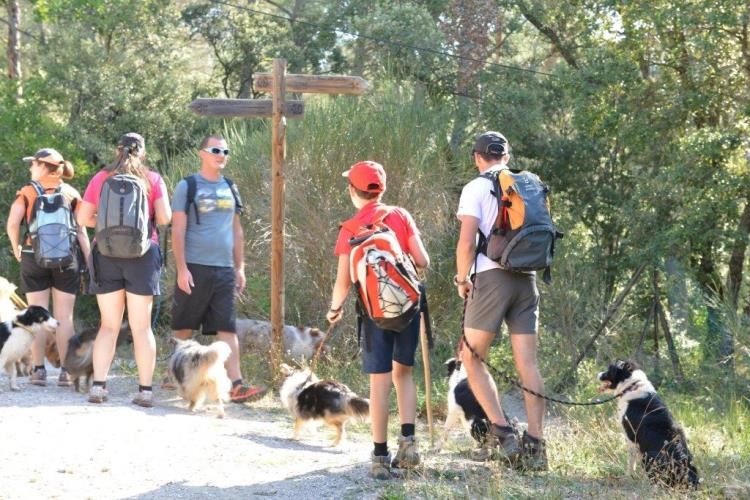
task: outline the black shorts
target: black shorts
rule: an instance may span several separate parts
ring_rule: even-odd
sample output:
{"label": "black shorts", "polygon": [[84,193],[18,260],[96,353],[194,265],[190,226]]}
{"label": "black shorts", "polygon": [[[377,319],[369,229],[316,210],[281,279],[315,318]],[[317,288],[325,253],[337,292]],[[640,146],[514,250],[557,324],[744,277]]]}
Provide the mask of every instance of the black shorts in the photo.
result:
{"label": "black shorts", "polygon": [[173,295],[171,329],[176,330],[202,330],[203,335],[215,335],[218,331],[232,333],[236,333],[235,288],[235,270],[231,267],[219,267],[188,263],[187,266],[192,276],[194,284],[191,294],[187,294],[176,286]]}
{"label": "black shorts", "polygon": [[152,241],[149,250],[142,256],[138,258],[115,258],[102,255],[94,244],[91,254],[91,258],[93,262],[93,276],[91,276],[89,293],[94,294],[105,294],[124,289],[127,292],[137,295],[160,295],[160,276],[162,260],[159,246]]}
{"label": "black shorts", "polygon": [[74,263],[65,268],[49,269],[39,266],[36,261],[33,252],[23,250],[21,264],[21,290],[25,293],[36,292],[54,288],[63,292],[73,294],[77,294],[80,290],[80,278],[78,261],[74,259]]}

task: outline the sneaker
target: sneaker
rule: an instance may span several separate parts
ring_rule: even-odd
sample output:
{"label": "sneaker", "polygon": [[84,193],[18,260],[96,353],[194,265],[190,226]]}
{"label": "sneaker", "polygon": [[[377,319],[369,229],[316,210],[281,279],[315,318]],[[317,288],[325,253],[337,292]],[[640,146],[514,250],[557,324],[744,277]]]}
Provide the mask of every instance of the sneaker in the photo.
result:
{"label": "sneaker", "polygon": [[247,386],[243,384],[232,387],[230,394],[230,401],[237,403],[256,401],[262,398],[268,390],[264,387],[254,386]]}
{"label": "sneaker", "polygon": [[139,391],[133,399],[132,402],[134,404],[142,407],[149,408],[153,407],[153,395],[152,391],[145,390]]}
{"label": "sneaker", "polygon": [[521,454],[521,449],[518,438],[513,427],[502,427],[492,424],[484,442],[482,446],[472,451],[471,458],[476,461],[482,461],[493,460],[506,461],[512,466],[516,466]]}
{"label": "sneaker", "polygon": [[413,468],[420,464],[420,457],[416,440],[414,436],[405,437],[400,435],[398,439],[399,446],[396,454],[391,463],[391,467],[404,469]]}
{"label": "sneaker", "polygon": [[521,441],[522,452],[521,463],[523,469],[527,471],[531,471],[535,472],[548,470],[548,464],[546,450],[546,444],[544,440],[533,438],[524,431]]}
{"label": "sneaker", "polygon": [[47,386],[47,376],[45,368],[38,368],[32,372],[30,382],[32,385],[43,386]]}
{"label": "sneaker", "polygon": [[369,474],[371,478],[379,480],[387,480],[391,478],[390,467],[391,469],[391,455],[389,454],[385,456],[376,456],[372,453],[371,458],[371,465]]}
{"label": "sneaker", "polygon": [[73,384],[72,383],[71,379],[68,373],[65,369],[62,369],[59,374],[58,379],[57,385],[60,387],[69,387]]}
{"label": "sneaker", "polygon": [[89,391],[88,402],[98,404],[102,403],[108,399],[108,392],[105,388],[101,386],[96,385],[91,387]]}

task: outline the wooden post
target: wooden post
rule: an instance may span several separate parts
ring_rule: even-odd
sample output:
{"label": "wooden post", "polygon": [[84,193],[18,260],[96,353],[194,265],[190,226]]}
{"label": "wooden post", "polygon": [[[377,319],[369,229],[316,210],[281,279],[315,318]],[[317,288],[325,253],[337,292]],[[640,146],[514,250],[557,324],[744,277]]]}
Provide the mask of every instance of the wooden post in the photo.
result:
{"label": "wooden post", "polygon": [[255,90],[269,92],[273,95],[271,100],[198,98],[190,104],[191,110],[201,116],[260,118],[272,117],[272,202],[271,285],[272,360],[275,378],[278,380],[283,344],[282,334],[284,323],[284,224],[285,192],[286,118],[301,118],[304,111],[303,101],[285,100],[285,92],[359,95],[369,90],[369,84],[360,77],[333,75],[306,75],[286,74],[286,60],[274,58],[272,74],[256,74]]}
{"label": "wooden post", "polygon": [[273,86],[272,149],[272,208],[271,271],[271,312],[272,334],[272,358],[275,369],[280,366],[283,349],[284,299],[284,231],[285,196],[285,181],[284,172],[286,153],[286,120],[283,113],[283,105],[286,88],[285,82],[286,66],[286,60],[275,59],[273,63]]}
{"label": "wooden post", "polygon": [[425,400],[430,441],[430,447],[434,447],[434,434],[432,408],[431,393],[431,369],[429,351],[429,344],[427,336],[427,327],[424,313],[420,313],[420,339],[425,383]]}

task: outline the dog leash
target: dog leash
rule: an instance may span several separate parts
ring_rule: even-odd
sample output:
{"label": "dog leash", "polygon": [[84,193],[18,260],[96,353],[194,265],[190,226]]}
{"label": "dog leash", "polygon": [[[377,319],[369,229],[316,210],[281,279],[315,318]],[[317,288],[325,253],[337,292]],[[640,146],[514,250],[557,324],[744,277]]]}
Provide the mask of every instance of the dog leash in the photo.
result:
{"label": "dog leash", "polygon": [[474,357],[482,362],[494,374],[510,383],[523,391],[545,400],[565,405],[574,406],[592,406],[604,404],[610,402],[623,396],[628,392],[634,390],[638,383],[637,380],[626,387],[620,392],[610,397],[580,402],[560,399],[543,394],[528,388],[524,386],[513,377],[501,371],[493,366],[480,356],[467,340],[464,331],[464,327],[467,303],[467,296],[464,300],[461,322],[461,340],[458,351],[462,343],[467,347]]}
{"label": "dog leash", "polygon": [[334,322],[336,323],[331,323],[325,333],[323,338],[320,343],[317,347],[315,352],[311,360],[309,368],[309,376],[297,387],[302,387],[306,385],[311,379],[314,373],[314,369],[317,362],[322,352],[323,346],[333,333],[339,322]]}

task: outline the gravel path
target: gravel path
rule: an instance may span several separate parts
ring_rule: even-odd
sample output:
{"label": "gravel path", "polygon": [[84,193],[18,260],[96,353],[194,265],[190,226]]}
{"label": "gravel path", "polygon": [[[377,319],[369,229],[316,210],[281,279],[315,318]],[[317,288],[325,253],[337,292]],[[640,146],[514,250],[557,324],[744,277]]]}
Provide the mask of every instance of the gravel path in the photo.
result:
{"label": "gravel path", "polygon": [[[381,482],[367,478],[371,443],[367,424],[353,425],[344,443],[335,449],[328,446],[332,434],[326,429],[309,428],[302,441],[291,441],[292,421],[275,396],[269,393],[262,401],[244,405],[228,404],[226,419],[218,419],[213,408],[192,415],[174,392],[155,389],[155,408],[142,409],[129,402],[138,384],[133,376],[115,375],[108,380],[109,401],[101,405],[88,404],[85,395],[56,386],[57,370],[48,368],[48,387],[36,387],[21,378],[22,392],[9,392],[6,376],[0,376],[0,484],[0,499],[137,499],[336,498],[378,498],[380,492],[391,481]],[[456,453],[431,454],[423,445],[425,469],[439,476],[445,468],[474,468]],[[426,444],[426,425],[419,423],[418,436]],[[468,439],[457,428],[454,437],[470,446]],[[431,473],[409,481],[429,481]]]}

